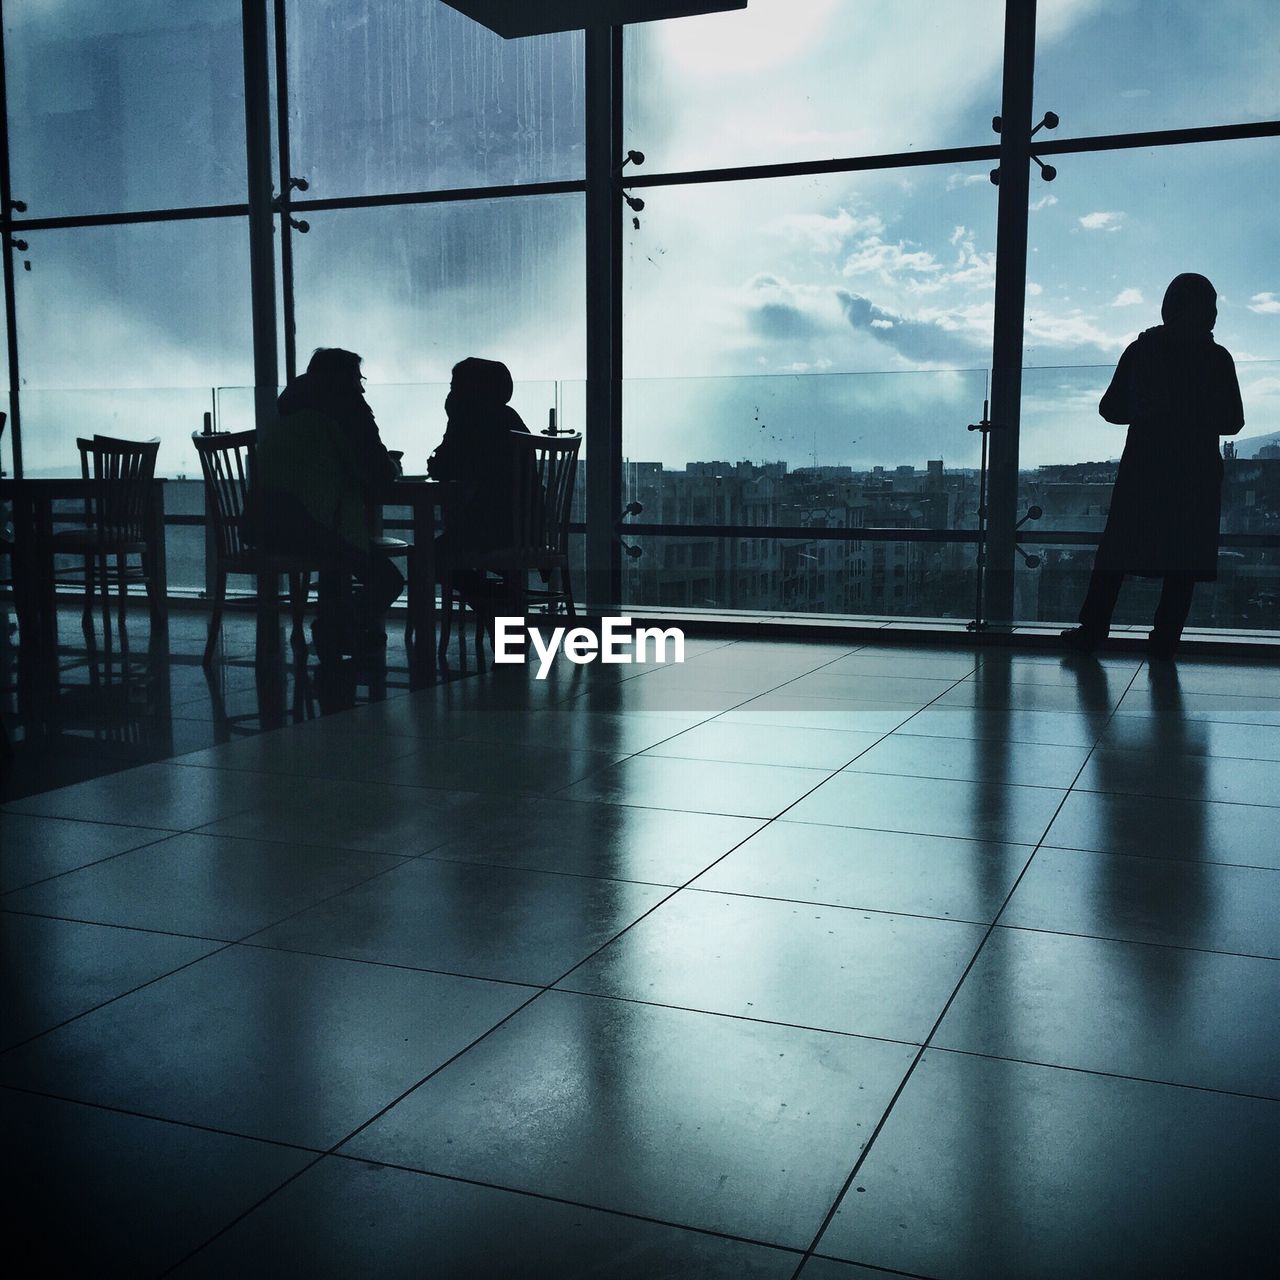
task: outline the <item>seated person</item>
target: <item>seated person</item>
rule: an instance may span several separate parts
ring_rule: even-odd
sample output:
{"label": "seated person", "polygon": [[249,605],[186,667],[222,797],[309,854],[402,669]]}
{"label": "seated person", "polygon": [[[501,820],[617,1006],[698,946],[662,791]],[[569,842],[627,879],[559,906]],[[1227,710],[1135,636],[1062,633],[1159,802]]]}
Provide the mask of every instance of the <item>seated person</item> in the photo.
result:
{"label": "seated person", "polygon": [[[382,619],[404,585],[403,576],[390,560],[371,551],[368,511],[378,492],[398,474],[398,467],[381,442],[375,419],[363,393],[360,355],[342,349],[316,349],[305,373],[292,381],[279,398],[279,418],[258,436],[256,459],[261,502],[259,535],[265,549],[302,556],[313,555],[338,563],[341,573],[323,572],[319,586],[319,614],[311,635],[322,657],[384,642]],[[355,593],[347,594],[345,576],[356,578]]]}
{"label": "seated person", "polygon": [[[436,540],[438,562],[442,566],[471,554],[508,546],[512,540],[512,452],[508,436],[514,431],[528,434],[527,426],[509,403],[514,390],[511,375],[504,363],[469,357],[453,367],[451,388],[445,402],[447,425],[443,440],[427,462],[431,478],[455,484],[457,492],[445,513],[445,530]],[[454,574],[454,582],[468,604],[479,612],[492,612],[492,593],[482,572],[469,571]]]}

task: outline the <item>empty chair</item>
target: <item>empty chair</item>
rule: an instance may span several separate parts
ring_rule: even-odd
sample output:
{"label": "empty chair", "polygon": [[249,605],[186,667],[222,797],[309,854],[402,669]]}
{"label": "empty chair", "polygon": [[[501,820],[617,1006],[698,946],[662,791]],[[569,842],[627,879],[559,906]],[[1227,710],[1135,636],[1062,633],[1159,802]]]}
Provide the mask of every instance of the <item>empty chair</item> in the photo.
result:
{"label": "empty chair", "polygon": [[[83,480],[92,482],[91,493],[85,504],[85,527],[57,532],[52,539],[53,555],[79,556],[83,559],[84,623],[87,635],[91,635],[91,611],[96,590],[101,587],[105,638],[110,636],[109,606],[111,586],[118,587],[121,628],[124,624],[124,608],[130,583],[142,583],[147,593],[153,626],[163,627],[167,620],[167,604],[157,586],[154,558],[163,554],[163,547],[152,547],[149,515],[159,440],[141,442],[96,435],[89,439],[77,439]],[[57,581],[67,581],[68,570],[57,577]],[[137,565],[130,563],[131,557],[138,557]]]}

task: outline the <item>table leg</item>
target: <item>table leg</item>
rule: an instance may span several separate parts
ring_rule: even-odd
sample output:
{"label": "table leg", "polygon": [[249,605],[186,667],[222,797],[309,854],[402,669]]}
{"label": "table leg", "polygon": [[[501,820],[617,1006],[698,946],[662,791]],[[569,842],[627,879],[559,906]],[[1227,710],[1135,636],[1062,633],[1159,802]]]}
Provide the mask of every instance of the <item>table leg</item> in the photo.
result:
{"label": "table leg", "polygon": [[435,499],[415,496],[413,507],[414,544],[409,563],[409,580],[408,603],[414,634],[410,658],[412,687],[434,684],[436,680],[435,647],[436,643],[435,572]]}
{"label": "table leg", "polygon": [[150,599],[152,628],[162,634],[167,633],[168,621],[166,533],[164,514],[163,482],[154,484],[150,512],[148,571],[151,586]]}

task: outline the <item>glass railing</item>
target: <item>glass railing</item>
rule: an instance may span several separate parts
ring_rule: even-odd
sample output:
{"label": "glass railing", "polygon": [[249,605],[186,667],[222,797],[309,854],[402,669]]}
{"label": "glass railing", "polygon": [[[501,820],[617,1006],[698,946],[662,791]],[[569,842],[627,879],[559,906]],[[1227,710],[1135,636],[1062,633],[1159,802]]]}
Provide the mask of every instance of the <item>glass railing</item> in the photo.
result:
{"label": "glass railing", "polygon": [[[621,527],[623,603],[633,607],[894,618],[966,619],[973,617],[980,451],[980,434],[971,430],[989,393],[986,370],[957,370],[626,380],[623,389],[622,504],[642,505]],[[1024,555],[1015,563],[1017,620],[1055,624],[1073,620],[1105,519],[1125,429],[1102,422],[1096,407],[1114,366],[1024,369],[1018,516],[1038,507],[1040,517],[1023,525]],[[252,387],[23,392],[24,471],[30,476],[79,474],[74,436],[100,433],[161,440],[157,471],[166,477],[170,584],[197,592],[205,586],[204,497],[190,437],[209,411],[218,430],[236,430],[253,425]],[[1226,467],[1219,580],[1198,590],[1192,626],[1280,630],[1280,362],[1245,362],[1238,366],[1248,422]],[[366,390],[388,448],[403,450],[406,473],[420,474],[444,430],[445,383],[370,384]],[[553,406],[561,428],[585,433],[586,399],[583,380],[518,383],[512,403],[533,431],[542,430]],[[1143,623],[1150,615],[1145,585],[1127,586],[1116,619]],[[584,447],[573,519],[583,520],[588,462]],[[584,559],[583,538],[575,537],[575,562]]]}

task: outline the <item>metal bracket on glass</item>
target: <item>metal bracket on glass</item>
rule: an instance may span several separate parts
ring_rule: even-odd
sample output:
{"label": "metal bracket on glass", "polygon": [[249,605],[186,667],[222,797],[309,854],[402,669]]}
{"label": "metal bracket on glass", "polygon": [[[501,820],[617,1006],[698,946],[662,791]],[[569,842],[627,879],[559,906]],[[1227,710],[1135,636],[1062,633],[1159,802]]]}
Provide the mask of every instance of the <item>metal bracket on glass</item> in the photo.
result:
{"label": "metal bracket on glass", "polygon": [[[620,183],[623,168],[629,163],[633,163],[638,166],[643,164],[645,160],[644,153],[633,149],[628,151],[625,157],[615,171],[615,179]],[[645,202],[642,198],[633,196],[619,187],[622,198],[636,215],[645,209]],[[640,226],[639,218],[633,215],[632,222],[634,230],[639,230]]]}
{"label": "metal bracket on glass", "polygon": [[25,201],[13,199],[9,203],[10,212],[24,213],[28,211],[28,207]]}
{"label": "metal bracket on glass", "polygon": [[[615,529],[620,529],[625,519],[629,516],[635,516],[643,513],[643,505],[637,501],[627,503],[615,524]],[[618,534],[618,540],[625,555],[634,559],[643,555],[643,550],[640,546],[626,543]]]}
{"label": "metal bracket on glass", "polygon": [[[1032,138],[1042,128],[1055,129],[1060,122],[1057,114],[1051,111],[1047,111],[1043,118],[1031,131]],[[1033,151],[1030,157],[1040,168],[1042,180],[1053,181],[1057,175],[1057,169],[1052,165],[1045,164]],[[992,119],[992,130],[998,134],[1002,132],[1002,118],[995,115]],[[998,186],[1000,178],[1000,170],[998,166],[990,172],[990,181]]]}
{"label": "metal bracket on glass", "polygon": [[987,521],[988,438],[991,431],[1001,429],[999,424],[993,423],[989,417],[989,400],[984,399],[983,412],[980,422],[967,424],[967,431],[978,431],[981,436],[981,453],[980,457],[978,519],[976,554],[975,617],[967,626],[968,630],[981,631],[986,627],[983,620],[984,586],[986,559]]}
{"label": "metal bracket on glass", "polygon": [[288,192],[295,190],[305,192],[309,190],[309,182],[304,178],[290,176],[285,194],[272,196],[272,211],[282,214],[286,219],[288,226],[302,234],[307,234],[310,229],[309,223],[304,220],[295,218],[289,210]]}
{"label": "metal bracket on glass", "polygon": [[[1015,543],[1015,549],[1022,558],[1024,565],[1029,569],[1035,569],[1041,566],[1042,561],[1040,556],[1028,552],[1019,544]],[[1043,514],[1042,508],[1038,505],[1031,505],[1023,516],[1015,525],[1015,532],[1029,521],[1039,520]]]}

